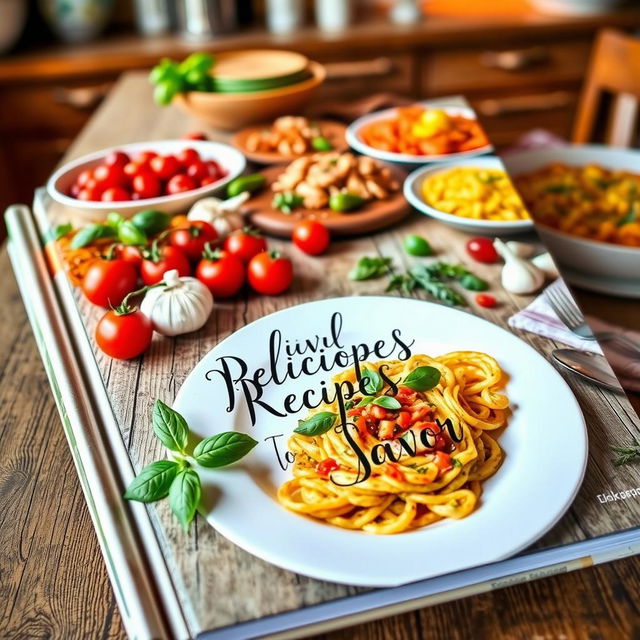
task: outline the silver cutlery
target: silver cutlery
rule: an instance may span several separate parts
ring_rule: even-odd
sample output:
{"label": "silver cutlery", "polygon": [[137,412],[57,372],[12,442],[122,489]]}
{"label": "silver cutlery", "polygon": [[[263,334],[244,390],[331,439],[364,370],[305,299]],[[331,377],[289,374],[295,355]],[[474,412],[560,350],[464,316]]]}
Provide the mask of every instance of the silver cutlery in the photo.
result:
{"label": "silver cutlery", "polygon": [[593,333],[585,320],[584,316],[571,297],[564,291],[556,287],[548,287],[545,291],[545,296],[554,311],[562,323],[573,333],[586,340],[617,341],[640,354],[640,344],[620,334],[611,332],[599,332]]}
{"label": "silver cutlery", "polygon": [[609,364],[605,357],[596,353],[582,351],[575,349],[563,348],[554,350],[552,353],[553,358],[561,365],[565,368],[599,385],[618,392],[622,392],[619,381],[613,373]]}

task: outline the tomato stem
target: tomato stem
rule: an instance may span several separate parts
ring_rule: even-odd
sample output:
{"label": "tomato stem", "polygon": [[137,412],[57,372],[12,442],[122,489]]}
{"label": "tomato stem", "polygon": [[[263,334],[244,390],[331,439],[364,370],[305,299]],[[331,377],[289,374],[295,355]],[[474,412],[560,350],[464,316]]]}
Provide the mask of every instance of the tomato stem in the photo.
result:
{"label": "tomato stem", "polygon": [[121,304],[113,308],[113,311],[118,315],[126,315],[135,311],[138,307],[130,305],[130,299],[136,297],[145,293],[149,290],[161,286],[166,286],[166,282],[162,281],[152,285],[147,285],[137,290],[128,293],[123,299]]}

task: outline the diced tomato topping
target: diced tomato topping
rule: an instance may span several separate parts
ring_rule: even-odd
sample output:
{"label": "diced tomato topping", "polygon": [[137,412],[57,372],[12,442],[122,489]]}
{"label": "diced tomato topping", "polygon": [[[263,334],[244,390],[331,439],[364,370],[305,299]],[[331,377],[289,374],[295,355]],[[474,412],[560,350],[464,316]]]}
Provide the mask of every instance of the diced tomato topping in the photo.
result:
{"label": "diced tomato topping", "polygon": [[395,432],[396,422],[393,420],[382,420],[379,424],[378,439],[383,440],[389,439],[393,438]]}
{"label": "diced tomato topping", "polygon": [[416,392],[408,387],[400,386],[397,393],[396,398],[401,404],[405,405],[409,405],[415,402],[416,396]]}
{"label": "diced tomato topping", "polygon": [[352,408],[347,411],[347,416],[360,416],[362,413],[362,408]]}
{"label": "diced tomato topping", "polygon": [[370,405],[370,414],[375,418],[379,420],[385,420],[388,416],[388,412],[380,406],[376,405]]}
{"label": "diced tomato topping", "polygon": [[366,419],[362,416],[360,416],[356,422],[356,426],[358,430],[359,434],[362,438],[366,438],[368,434]]}
{"label": "diced tomato topping", "polygon": [[439,471],[446,471],[452,468],[451,457],[449,454],[442,451],[435,451],[435,461]]}
{"label": "diced tomato topping", "polygon": [[401,470],[394,465],[388,465],[387,470],[387,475],[392,478],[399,481],[405,481],[405,477]]}
{"label": "diced tomato topping", "polygon": [[440,433],[441,428],[436,422],[426,421],[423,421],[416,423],[415,427],[421,430],[424,429],[428,429],[435,435]]}
{"label": "diced tomato topping", "polygon": [[403,428],[408,427],[411,423],[411,413],[407,411],[401,410],[396,419],[398,425]]}
{"label": "diced tomato topping", "polygon": [[317,473],[324,477],[328,477],[331,472],[336,470],[340,468],[338,463],[332,458],[328,458],[323,460],[317,464],[316,469]]}
{"label": "diced tomato topping", "polygon": [[411,413],[411,417],[412,423],[422,420],[431,414],[431,407],[427,405],[414,409]]}

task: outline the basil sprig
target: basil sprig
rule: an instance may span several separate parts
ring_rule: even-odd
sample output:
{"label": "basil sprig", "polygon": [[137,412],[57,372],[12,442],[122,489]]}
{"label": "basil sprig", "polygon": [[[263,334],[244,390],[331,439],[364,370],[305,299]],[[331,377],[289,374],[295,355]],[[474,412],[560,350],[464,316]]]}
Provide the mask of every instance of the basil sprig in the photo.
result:
{"label": "basil sprig", "polygon": [[401,408],[401,403],[395,398],[391,396],[384,395],[376,398],[372,400],[372,404],[379,406],[386,409],[393,410],[397,410]]}
{"label": "basil sprig", "polygon": [[389,273],[392,265],[392,258],[376,256],[372,257],[368,256],[363,256],[358,261],[348,275],[349,279],[359,281],[377,278]]}
{"label": "basil sprig", "polygon": [[186,532],[199,506],[202,491],[201,482],[196,466],[215,468],[227,466],[239,460],[249,453],[258,442],[246,434],[238,432],[225,432],[203,439],[196,444],[190,457],[190,431],[187,423],[183,416],[158,399],[153,407],[152,418],[152,425],[155,436],[173,453],[173,459],[155,461],[143,468],[130,484],[123,496],[125,499],[146,503],[154,502],[168,496],[170,508]]}
{"label": "basil sprig", "polygon": [[314,414],[306,420],[300,420],[297,427],[294,430],[295,433],[310,436],[320,435],[330,430],[335,425],[338,415],[334,413],[325,411]]}
{"label": "basil sprig", "polygon": [[78,231],[71,242],[71,248],[76,249],[82,248],[102,238],[108,238],[115,237],[117,232],[115,228],[109,225],[93,224]]}
{"label": "basil sprig", "polygon": [[441,377],[441,373],[437,368],[429,366],[420,366],[410,372],[404,380],[402,384],[416,391],[426,391],[435,387],[439,382]]}
{"label": "basil sprig", "polygon": [[373,395],[377,394],[381,390],[383,386],[383,382],[381,377],[378,371],[372,370],[364,367],[361,378],[366,378],[366,382],[364,385],[364,389],[368,394]]}

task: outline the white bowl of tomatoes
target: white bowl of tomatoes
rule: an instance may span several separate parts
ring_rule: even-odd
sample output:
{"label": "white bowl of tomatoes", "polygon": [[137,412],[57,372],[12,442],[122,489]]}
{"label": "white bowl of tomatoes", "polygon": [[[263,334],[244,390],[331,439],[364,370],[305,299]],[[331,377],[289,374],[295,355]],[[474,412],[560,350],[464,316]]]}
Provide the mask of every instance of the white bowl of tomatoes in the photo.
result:
{"label": "white bowl of tomatoes", "polygon": [[246,160],[241,152],[223,143],[195,140],[166,140],[122,145],[86,155],[59,168],[48,180],[47,189],[51,197],[62,205],[73,208],[76,213],[88,221],[100,222],[109,211],[116,211],[126,219],[143,210],[152,209],[171,214],[184,212],[197,200],[217,191],[244,171]]}

